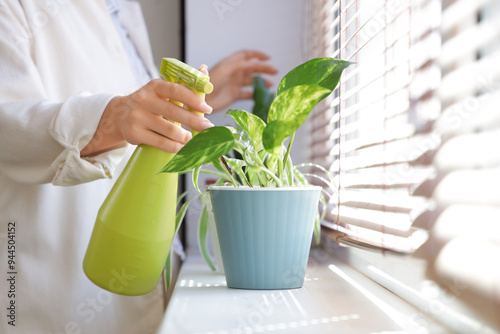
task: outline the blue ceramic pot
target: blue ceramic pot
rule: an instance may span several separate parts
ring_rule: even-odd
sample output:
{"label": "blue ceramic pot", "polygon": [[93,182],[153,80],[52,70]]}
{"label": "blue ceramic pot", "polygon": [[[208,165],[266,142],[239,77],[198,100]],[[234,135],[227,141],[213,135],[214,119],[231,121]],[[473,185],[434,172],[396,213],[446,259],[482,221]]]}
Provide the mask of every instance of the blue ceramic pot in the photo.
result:
{"label": "blue ceramic pot", "polygon": [[289,289],[302,287],[304,280],[321,188],[312,186],[306,187],[259,188],[225,186],[209,188],[226,279],[228,287],[246,289]]}

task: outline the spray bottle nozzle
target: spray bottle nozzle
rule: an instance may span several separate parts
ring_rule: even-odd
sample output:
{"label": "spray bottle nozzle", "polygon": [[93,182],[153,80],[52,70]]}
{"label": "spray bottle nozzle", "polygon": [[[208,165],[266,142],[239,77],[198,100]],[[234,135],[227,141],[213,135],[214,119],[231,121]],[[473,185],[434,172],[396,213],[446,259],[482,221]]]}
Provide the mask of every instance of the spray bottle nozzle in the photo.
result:
{"label": "spray bottle nozzle", "polygon": [[213,91],[213,86],[210,82],[209,76],[186,64],[174,58],[163,58],[160,69],[160,73],[166,81],[177,83],[182,85],[192,90],[209,94]]}

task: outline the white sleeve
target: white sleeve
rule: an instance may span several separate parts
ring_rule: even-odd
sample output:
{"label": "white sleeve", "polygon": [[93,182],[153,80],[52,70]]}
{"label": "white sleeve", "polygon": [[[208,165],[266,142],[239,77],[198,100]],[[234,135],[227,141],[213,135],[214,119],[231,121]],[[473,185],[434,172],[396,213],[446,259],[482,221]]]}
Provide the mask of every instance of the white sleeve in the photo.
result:
{"label": "white sleeve", "polygon": [[126,148],[114,150],[91,158],[80,158],[80,150],[87,145],[94,134],[103,112],[109,102],[113,98],[112,94],[93,94],[82,92],[70,97],[64,101],[51,101],[36,66],[36,61],[33,56],[30,42],[21,42],[19,36],[31,36],[22,7],[8,2],[7,6],[0,6],[0,79],[0,174],[4,174],[18,182],[35,184],[51,182],[56,185],[72,185],[92,181],[96,179],[111,177],[115,167],[125,154]]}

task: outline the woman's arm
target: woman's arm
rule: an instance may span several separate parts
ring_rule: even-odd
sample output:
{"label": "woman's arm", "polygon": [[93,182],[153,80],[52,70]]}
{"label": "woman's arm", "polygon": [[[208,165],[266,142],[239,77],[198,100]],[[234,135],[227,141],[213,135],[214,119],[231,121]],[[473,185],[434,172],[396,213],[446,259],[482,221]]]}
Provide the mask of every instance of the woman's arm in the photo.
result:
{"label": "woman's arm", "polygon": [[81,156],[91,156],[102,153],[114,148],[124,146],[127,142],[133,144],[145,144],[157,147],[168,152],[176,152],[191,139],[191,133],[171,122],[177,122],[197,131],[201,131],[214,125],[210,121],[197,114],[191,112],[169,101],[170,98],[186,105],[197,111],[204,113],[212,113],[212,108],[206,104],[204,100],[192,91],[180,85],[158,79],[154,79],[129,96],[113,98],[105,109],[94,136],[87,146],[81,152]]}
{"label": "woman's arm", "polygon": [[[190,95],[183,87],[155,80],[128,96],[117,96],[113,94],[95,94],[87,92],[76,93],[60,101],[54,100],[46,83],[47,67],[43,78],[39,69],[40,59],[33,46],[38,33],[43,34],[43,30],[32,32],[19,1],[6,1],[0,8],[0,97],[0,177],[6,176],[18,182],[37,184],[50,182],[56,185],[73,185],[111,176],[115,167],[124,156],[126,149],[120,149],[127,141],[134,144],[146,143],[174,152],[191,136],[184,130],[173,126],[162,117],[183,122],[196,130],[211,125],[201,118],[167,101],[171,96],[202,112],[210,112],[211,108],[201,103],[199,97]],[[68,66],[64,60],[54,66]],[[57,82],[58,77],[52,77],[52,85]]]}

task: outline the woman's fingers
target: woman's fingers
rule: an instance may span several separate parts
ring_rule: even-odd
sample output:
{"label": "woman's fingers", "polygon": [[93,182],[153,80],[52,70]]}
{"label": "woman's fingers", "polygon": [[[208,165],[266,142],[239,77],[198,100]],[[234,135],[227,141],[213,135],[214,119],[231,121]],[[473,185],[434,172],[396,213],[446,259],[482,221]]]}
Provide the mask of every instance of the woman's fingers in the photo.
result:
{"label": "woman's fingers", "polygon": [[164,99],[171,99],[179,102],[191,108],[196,111],[203,113],[210,114],[213,110],[202,98],[192,91],[182,85],[169,82],[158,79],[156,79],[147,84],[145,87],[147,86],[155,92],[159,98]]}
{"label": "woman's fingers", "polygon": [[268,55],[262,52],[255,50],[241,50],[234,54],[239,56],[240,55],[245,59],[257,58],[262,61],[267,60],[270,58]]}
{"label": "woman's fingers", "polygon": [[199,69],[198,70],[203,73],[207,75],[209,75],[208,69],[207,65],[203,64],[199,67]]}
{"label": "woman's fingers", "polygon": [[[152,131],[148,131],[143,134],[141,143],[156,147],[167,152],[175,153],[179,151],[184,145],[184,144],[161,135]],[[173,126],[179,127],[177,126],[173,124]]]}
{"label": "woman's fingers", "polygon": [[[180,123],[188,127],[197,131],[201,131],[209,127],[214,126],[210,122],[202,116],[195,113],[189,111],[171,102],[160,99],[156,99],[149,102],[147,108],[149,110],[153,113],[165,118],[168,120],[175,122]],[[159,132],[162,134],[167,135],[165,132]]]}
{"label": "woman's fingers", "polygon": [[246,100],[244,99],[249,99],[253,98],[253,93],[254,95],[253,91],[249,91],[241,90],[239,93],[239,99]]}
{"label": "woman's fingers", "polygon": [[191,133],[180,126],[162,117],[156,115],[152,115],[149,119],[145,121],[146,128],[172,140],[176,141],[182,144],[186,144],[192,137]]}

